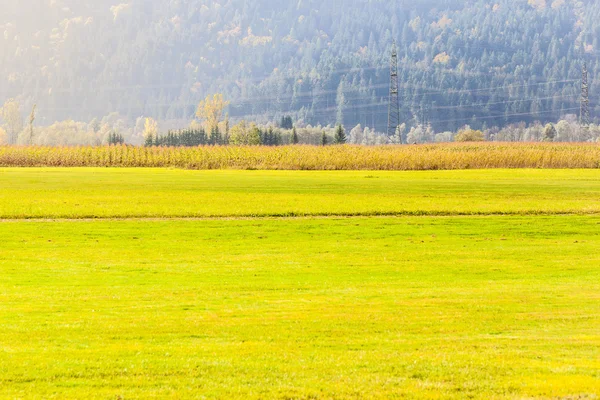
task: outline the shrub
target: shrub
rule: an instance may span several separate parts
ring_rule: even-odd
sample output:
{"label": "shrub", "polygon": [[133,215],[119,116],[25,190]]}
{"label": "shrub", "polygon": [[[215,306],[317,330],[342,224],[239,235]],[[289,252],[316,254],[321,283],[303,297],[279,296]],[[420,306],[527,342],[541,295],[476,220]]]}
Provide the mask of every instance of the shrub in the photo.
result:
{"label": "shrub", "polygon": [[457,142],[480,142],[485,141],[485,137],[482,131],[478,130],[469,129],[465,129],[458,132],[454,139]]}

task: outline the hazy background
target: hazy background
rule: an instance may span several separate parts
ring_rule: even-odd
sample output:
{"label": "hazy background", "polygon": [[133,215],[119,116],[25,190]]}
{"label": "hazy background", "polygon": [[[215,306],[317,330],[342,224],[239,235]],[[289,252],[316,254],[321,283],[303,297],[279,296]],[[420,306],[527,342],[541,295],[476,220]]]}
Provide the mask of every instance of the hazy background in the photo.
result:
{"label": "hazy background", "polygon": [[199,100],[218,91],[232,102],[228,110],[233,120],[277,121],[286,113],[302,124],[325,125],[340,122],[351,128],[357,124],[386,131],[390,49],[393,39],[398,40],[402,106],[402,119],[410,126],[429,122],[436,131],[455,130],[467,123],[477,129],[519,122],[556,121],[567,114],[578,114],[582,53],[585,48],[590,71],[592,115],[598,114],[598,56],[600,49],[600,2],[563,0],[435,1],[347,0],[130,0],[0,0],[0,104],[11,97],[19,100],[25,117],[37,102],[37,125],[70,119],[88,122],[95,118],[118,120],[133,127],[141,116],[155,118],[165,126],[189,124]]}

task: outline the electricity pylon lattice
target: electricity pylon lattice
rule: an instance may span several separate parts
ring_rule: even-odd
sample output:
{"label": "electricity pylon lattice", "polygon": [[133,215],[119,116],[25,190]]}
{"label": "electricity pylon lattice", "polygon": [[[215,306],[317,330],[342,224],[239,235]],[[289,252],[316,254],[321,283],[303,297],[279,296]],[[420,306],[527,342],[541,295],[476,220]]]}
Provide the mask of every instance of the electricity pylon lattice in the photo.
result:
{"label": "electricity pylon lattice", "polygon": [[398,73],[398,54],[395,40],[392,47],[392,52],[390,64],[390,89],[389,102],[388,125],[388,136],[393,137],[396,133],[397,128],[400,124],[399,88]]}
{"label": "electricity pylon lattice", "polygon": [[587,64],[588,63],[584,62],[582,72],[581,100],[580,117],[580,127],[583,133],[589,131],[590,123],[589,97],[589,92],[588,75]]}

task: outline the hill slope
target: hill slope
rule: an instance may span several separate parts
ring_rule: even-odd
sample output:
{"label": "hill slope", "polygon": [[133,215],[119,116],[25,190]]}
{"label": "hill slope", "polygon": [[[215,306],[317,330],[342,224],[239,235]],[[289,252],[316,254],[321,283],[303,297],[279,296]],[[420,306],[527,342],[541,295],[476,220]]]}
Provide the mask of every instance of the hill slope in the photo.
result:
{"label": "hill slope", "polygon": [[[577,113],[582,43],[586,45],[592,78],[598,70],[600,28],[592,23],[600,18],[600,3],[566,1],[523,0],[498,2],[445,0],[417,2],[380,0],[289,1],[257,0],[133,0],[119,5],[116,0],[40,0],[13,3],[5,0],[0,18],[0,101],[17,96],[25,107],[37,102],[40,122],[70,118],[86,120],[116,111],[132,121],[142,114],[160,119],[190,119],[198,100],[212,92],[222,92],[232,101],[231,116],[267,120],[289,113],[308,123],[332,123],[340,119],[348,126],[361,123],[384,131],[387,120],[386,98],[388,90],[389,54],[393,38],[399,43],[403,119],[411,124],[426,119],[439,131],[471,123],[474,127],[500,125],[517,121],[554,120],[567,113]],[[591,94],[599,92],[598,81],[593,80]],[[592,95],[593,111],[599,105]]]}

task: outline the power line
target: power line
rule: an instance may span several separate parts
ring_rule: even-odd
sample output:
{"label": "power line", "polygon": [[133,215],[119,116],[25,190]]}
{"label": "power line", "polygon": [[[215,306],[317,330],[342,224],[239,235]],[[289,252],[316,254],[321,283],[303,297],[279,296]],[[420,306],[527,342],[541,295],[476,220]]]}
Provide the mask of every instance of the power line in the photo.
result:
{"label": "power line", "polygon": [[[478,120],[494,119],[496,118],[507,117],[519,116],[532,115],[532,112],[525,112],[523,113],[515,113],[498,115],[494,115],[483,117],[476,118]],[[467,118],[462,118],[458,119],[453,119],[435,121],[437,122],[435,123],[450,122],[465,121]],[[547,110],[538,112],[538,114],[542,114],[555,113],[555,110]],[[579,109],[578,107],[573,107],[575,108],[570,108],[564,109],[561,111],[575,111]]]}

